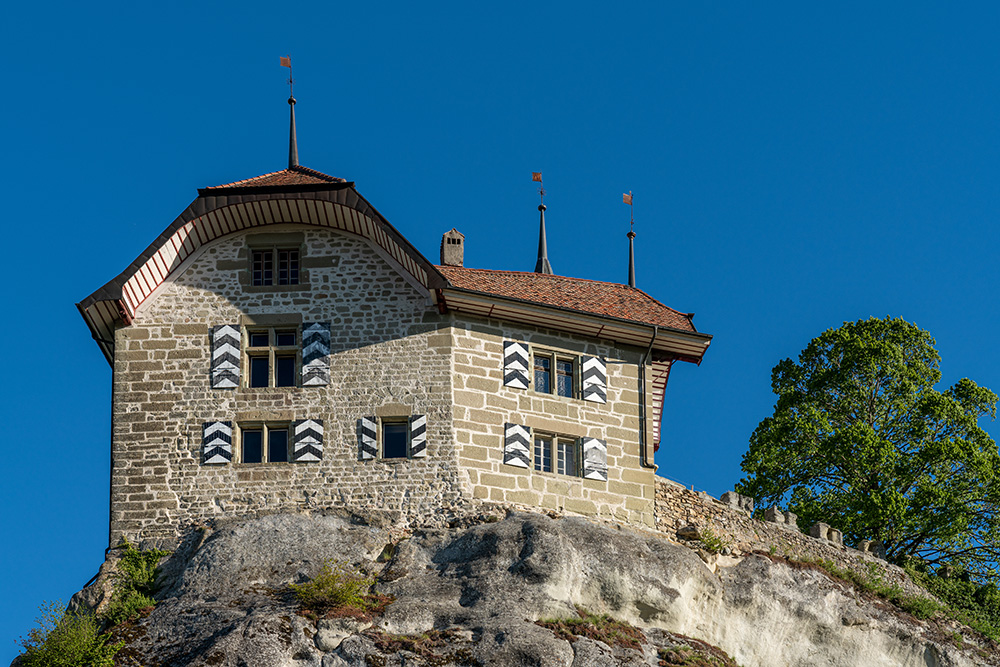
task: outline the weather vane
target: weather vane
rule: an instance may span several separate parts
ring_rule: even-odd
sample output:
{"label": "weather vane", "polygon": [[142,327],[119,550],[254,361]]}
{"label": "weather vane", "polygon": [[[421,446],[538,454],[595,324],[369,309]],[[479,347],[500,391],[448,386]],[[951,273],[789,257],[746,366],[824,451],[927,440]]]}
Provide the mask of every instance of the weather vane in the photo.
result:
{"label": "weather vane", "polygon": [[624,203],[630,206],[630,233],[633,233],[634,222],[633,207],[633,199],[631,189],[629,192],[623,194],[623,203]]}
{"label": "weather vane", "polygon": [[291,63],[290,56],[286,56],[284,57],[280,57],[280,65],[289,68],[289,76],[287,81],[289,85],[290,89],[290,98],[293,98],[293,86],[292,67]]}
{"label": "weather vane", "polygon": [[540,203],[544,206],[544,198],[545,192],[544,188],[542,184],[542,172],[532,172],[532,182],[539,182]]}

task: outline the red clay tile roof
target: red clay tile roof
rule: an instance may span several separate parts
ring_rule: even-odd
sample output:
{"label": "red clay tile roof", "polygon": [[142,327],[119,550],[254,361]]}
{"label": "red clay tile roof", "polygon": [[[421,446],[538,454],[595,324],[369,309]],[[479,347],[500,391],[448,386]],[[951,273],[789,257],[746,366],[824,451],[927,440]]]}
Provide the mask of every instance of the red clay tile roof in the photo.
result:
{"label": "red clay tile roof", "polygon": [[690,332],[697,332],[689,316],[664,305],[641,290],[626,285],[538,273],[479,269],[450,266],[437,266],[438,270],[457,288],[527,301],[544,305],[561,307],[588,313],[612,317]]}
{"label": "red clay tile roof", "polygon": [[203,189],[210,190],[228,188],[276,186],[307,185],[329,183],[345,183],[345,179],[330,176],[321,172],[301,166],[296,166],[290,168],[222,185],[210,186]]}

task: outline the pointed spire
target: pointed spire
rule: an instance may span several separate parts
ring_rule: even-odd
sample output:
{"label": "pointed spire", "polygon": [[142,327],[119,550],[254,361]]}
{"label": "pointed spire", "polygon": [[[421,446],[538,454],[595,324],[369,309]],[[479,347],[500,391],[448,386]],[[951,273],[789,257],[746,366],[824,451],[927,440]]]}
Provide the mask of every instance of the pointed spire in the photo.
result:
{"label": "pointed spire", "polygon": [[540,212],[540,225],[538,251],[538,257],[534,271],[535,273],[550,274],[554,273],[547,256],[547,247],[545,225],[545,211],[547,207],[542,203],[537,207]]}
{"label": "pointed spire", "polygon": [[290,95],[288,101],[290,109],[289,157],[288,164],[289,169],[299,166],[298,157],[294,107],[296,101],[293,95],[293,85],[292,68],[290,56],[280,57],[280,65],[289,68],[289,76],[287,81],[290,89]]}
{"label": "pointed spire", "polygon": [[538,257],[534,271],[535,273],[550,274],[554,273],[547,256],[547,245],[545,227],[545,218],[544,213],[547,207],[544,204],[544,196],[545,192],[542,182],[542,172],[532,172],[532,180],[540,183],[539,190],[541,203],[538,207],[540,214],[540,225],[538,251]]}
{"label": "pointed spire", "polygon": [[299,166],[298,158],[294,106],[296,102],[295,98],[290,96],[288,100],[290,107],[290,124],[289,147],[289,156],[288,165],[289,169]]}
{"label": "pointed spire", "polygon": [[629,242],[628,286],[635,288],[635,272],[634,249],[634,239],[637,235],[634,231],[633,199],[631,190],[627,194],[623,194],[623,203],[630,205],[630,230],[627,235]]}
{"label": "pointed spire", "polygon": [[634,250],[634,239],[636,235],[634,231],[630,230],[627,235],[629,242],[629,255],[628,278],[628,285],[633,288],[635,288],[635,273]]}

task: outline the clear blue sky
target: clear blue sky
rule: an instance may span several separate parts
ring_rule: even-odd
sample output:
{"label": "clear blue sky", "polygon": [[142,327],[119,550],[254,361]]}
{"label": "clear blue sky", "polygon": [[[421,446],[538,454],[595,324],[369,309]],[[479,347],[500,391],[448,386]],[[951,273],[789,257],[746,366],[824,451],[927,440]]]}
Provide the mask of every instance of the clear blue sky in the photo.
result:
{"label": "clear blue sky", "polygon": [[291,54],[295,68],[301,163],[350,180],[424,254],[435,260],[441,233],[454,226],[467,235],[466,266],[532,270],[536,254],[537,196],[529,172],[545,173],[549,252],[557,274],[616,281],[626,279],[628,213],[620,194],[635,192],[638,285],[673,308],[696,312],[695,325],[716,336],[702,366],[679,365],[670,379],[658,462],[662,474],[717,495],[733,486],[750,432],[771,411],[770,370],[781,358],[795,355],[816,335],[847,320],[892,314],[914,322],[936,336],[946,384],[965,377],[1000,390],[998,286],[1000,111],[997,40],[1000,6],[992,3],[934,6],[930,3],[850,3],[803,8],[803,3],[768,3],[765,9],[698,3],[454,3],[449,5],[249,2],[234,3],[15,3],[5,8],[0,49],[7,73],[2,113],[5,253],[4,401],[3,532],[0,623],[0,664],[13,656],[42,599],[67,598],[95,573],[106,547],[111,373],[73,305],[119,272],[195,198],[197,188],[281,169],[287,157],[287,90],[278,56]]}

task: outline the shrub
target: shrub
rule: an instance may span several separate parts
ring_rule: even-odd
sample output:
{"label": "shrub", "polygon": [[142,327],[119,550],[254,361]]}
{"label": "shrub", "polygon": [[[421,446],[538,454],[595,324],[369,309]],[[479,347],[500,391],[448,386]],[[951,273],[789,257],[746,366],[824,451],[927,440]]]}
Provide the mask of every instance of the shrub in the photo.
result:
{"label": "shrub", "polygon": [[718,554],[731,545],[731,542],[714,533],[710,528],[705,528],[700,531],[700,540],[707,551],[714,554]]}
{"label": "shrub", "polygon": [[104,615],[104,619],[112,626],[132,620],[144,609],[154,606],[156,602],[153,598],[157,588],[155,583],[159,570],[157,566],[159,560],[170,553],[156,549],[140,550],[124,539],[121,545],[123,552],[117,565],[118,571],[115,577],[112,598]]}
{"label": "shrub", "polygon": [[979,633],[995,641],[1000,640],[1000,593],[994,583],[978,584],[960,570],[947,573],[941,570],[932,574],[925,564],[915,561],[905,563],[905,568],[912,580],[946,603],[949,616],[971,627]]}
{"label": "shrub", "polygon": [[24,650],[20,660],[23,667],[114,667],[114,655],[122,648],[123,642],[108,644],[109,637],[100,633],[100,622],[90,610],[66,613],[65,606],[58,602],[46,602],[40,608],[41,615],[37,620],[38,626],[19,642]]}
{"label": "shrub", "polygon": [[373,597],[368,594],[375,581],[374,577],[367,577],[352,569],[345,563],[335,560],[327,560],[323,564],[318,574],[311,580],[302,584],[290,584],[291,589],[302,606],[314,612],[325,612],[333,610],[353,610],[363,613],[373,608]]}

